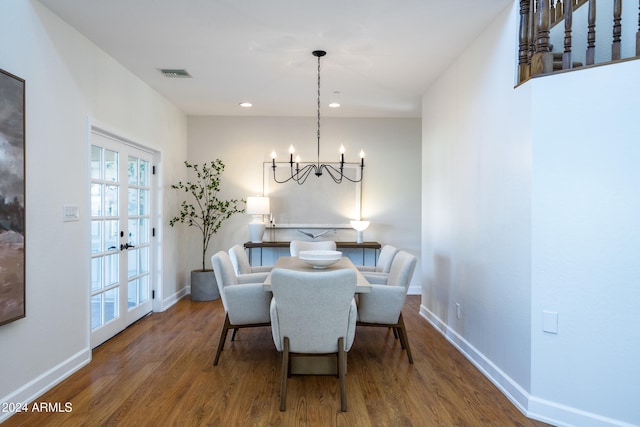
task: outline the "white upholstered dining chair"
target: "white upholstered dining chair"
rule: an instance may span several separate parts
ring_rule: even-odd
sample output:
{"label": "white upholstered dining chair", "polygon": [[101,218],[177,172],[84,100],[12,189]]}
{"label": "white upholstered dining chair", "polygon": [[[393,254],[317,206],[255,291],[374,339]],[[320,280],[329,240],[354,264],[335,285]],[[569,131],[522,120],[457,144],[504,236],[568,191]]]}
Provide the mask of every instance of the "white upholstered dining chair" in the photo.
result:
{"label": "white upholstered dining chair", "polygon": [[362,273],[370,284],[373,283],[383,284],[386,282],[393,260],[399,251],[399,249],[391,245],[384,245],[381,249],[378,259],[375,266],[366,266],[362,265],[357,267]]}
{"label": "white upholstered dining chair", "polygon": [[291,256],[298,256],[300,251],[309,250],[329,250],[336,251],[336,242],[327,240],[328,241],[310,241],[292,240],[290,243],[290,252]]}
{"label": "white upholstered dining chair", "polygon": [[239,276],[245,274],[262,273],[264,276],[263,282],[265,280],[272,268],[272,266],[251,266],[247,255],[243,246],[238,244],[230,248],[228,252],[236,274]]}
{"label": "white upholstered dining chair", "polygon": [[217,284],[225,311],[225,318],[221,331],[213,365],[217,365],[226,340],[228,330],[233,328],[235,337],[235,331],[240,328],[263,326],[270,326],[270,315],[269,311],[271,294],[265,291],[263,287],[264,278],[262,273],[245,274],[240,276],[236,275],[230,258],[227,252],[219,250],[211,259]]}
{"label": "white upholstered dining chair", "polygon": [[292,353],[316,354],[338,354],[337,368],[340,385],[341,410],[346,412],[346,379],[347,353],[350,349],[354,340],[357,315],[357,309],[354,299],[356,288],[356,271],[348,269],[319,272],[302,272],[276,268],[272,271],[270,280],[273,296],[270,309],[273,340],[278,351],[282,352],[282,362],[280,404],[280,411],[286,410],[286,401],[287,379],[290,374],[290,357]]}
{"label": "white upholstered dining chair", "polygon": [[411,279],[417,263],[417,258],[405,251],[399,251],[393,261],[386,282],[382,284],[371,284],[371,292],[358,294],[358,326],[376,326],[393,328],[395,334],[399,337],[402,348],[405,349],[410,363],[414,363],[411,352],[404,322],[402,315],[402,311]]}

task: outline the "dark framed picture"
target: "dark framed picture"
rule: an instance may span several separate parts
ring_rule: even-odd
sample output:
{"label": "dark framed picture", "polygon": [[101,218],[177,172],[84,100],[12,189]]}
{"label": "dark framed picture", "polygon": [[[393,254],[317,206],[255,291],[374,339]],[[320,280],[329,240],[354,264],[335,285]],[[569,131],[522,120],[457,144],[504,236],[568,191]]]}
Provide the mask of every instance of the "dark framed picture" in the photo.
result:
{"label": "dark framed picture", "polygon": [[25,151],[25,80],[0,69],[0,326],[26,316],[25,293]]}

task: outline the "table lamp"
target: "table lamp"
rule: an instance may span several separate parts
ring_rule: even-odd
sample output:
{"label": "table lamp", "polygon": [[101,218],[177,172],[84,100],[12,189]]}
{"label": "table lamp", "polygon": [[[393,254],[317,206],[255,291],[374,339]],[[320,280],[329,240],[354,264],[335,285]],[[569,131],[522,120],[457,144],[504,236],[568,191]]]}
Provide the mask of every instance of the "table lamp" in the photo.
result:
{"label": "table lamp", "polygon": [[357,238],[356,243],[360,244],[363,243],[363,231],[368,227],[370,223],[369,221],[355,220],[351,220],[350,223],[353,229],[357,230]]}
{"label": "table lamp", "polygon": [[256,243],[262,242],[262,238],[265,230],[266,225],[263,220],[263,216],[270,213],[270,200],[268,197],[252,196],[247,197],[246,209],[246,213],[252,215],[252,221],[248,224],[251,242]]}

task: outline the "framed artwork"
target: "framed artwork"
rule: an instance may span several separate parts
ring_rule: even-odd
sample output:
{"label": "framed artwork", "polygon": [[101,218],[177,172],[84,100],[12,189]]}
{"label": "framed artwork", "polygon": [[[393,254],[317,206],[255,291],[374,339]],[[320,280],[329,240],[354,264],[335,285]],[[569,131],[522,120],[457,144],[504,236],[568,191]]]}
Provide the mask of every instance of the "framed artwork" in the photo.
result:
{"label": "framed artwork", "polygon": [[25,175],[25,80],[0,69],[0,326],[26,316],[25,295]]}

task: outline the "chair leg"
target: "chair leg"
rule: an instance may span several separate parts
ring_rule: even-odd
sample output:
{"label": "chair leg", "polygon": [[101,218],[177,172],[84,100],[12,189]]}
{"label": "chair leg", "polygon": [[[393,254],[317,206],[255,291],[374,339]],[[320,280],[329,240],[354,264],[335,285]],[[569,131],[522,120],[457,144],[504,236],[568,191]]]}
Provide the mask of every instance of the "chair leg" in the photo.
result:
{"label": "chair leg", "polygon": [[286,400],[287,380],[289,369],[289,341],[288,337],[284,337],[284,347],[282,357],[282,367],[281,380],[280,403],[280,411],[286,411]]}
{"label": "chair leg", "polygon": [[238,332],[238,328],[234,328],[232,333],[231,340],[232,341],[236,340],[235,339],[236,333]]}
{"label": "chair leg", "polygon": [[410,363],[413,364],[413,359],[410,348],[408,338],[406,331],[406,329],[403,318],[402,313],[401,313],[398,320],[399,329],[400,337],[401,342],[404,342],[404,346],[403,346],[407,353],[408,358]]}
{"label": "chair leg", "polygon": [[346,370],[347,354],[344,349],[344,338],[340,337],[338,341],[338,369],[340,386],[340,390],[341,412],[347,412],[346,391],[346,385],[345,374]]}
{"label": "chair leg", "polygon": [[224,346],[228,331],[231,326],[228,315],[228,313],[225,313],[225,317],[222,329],[220,335],[219,340],[213,365],[215,366],[217,365],[222,351]]}

